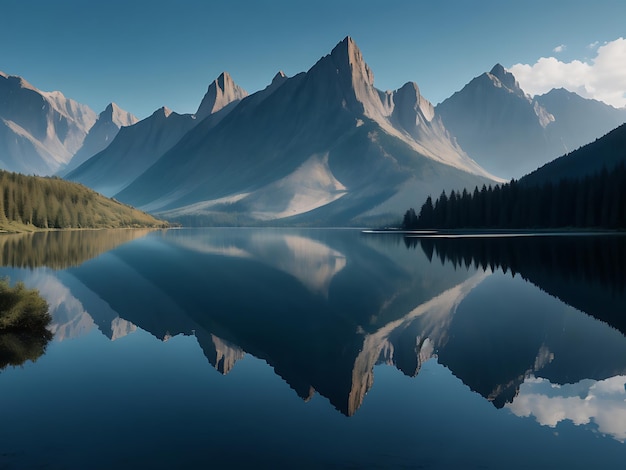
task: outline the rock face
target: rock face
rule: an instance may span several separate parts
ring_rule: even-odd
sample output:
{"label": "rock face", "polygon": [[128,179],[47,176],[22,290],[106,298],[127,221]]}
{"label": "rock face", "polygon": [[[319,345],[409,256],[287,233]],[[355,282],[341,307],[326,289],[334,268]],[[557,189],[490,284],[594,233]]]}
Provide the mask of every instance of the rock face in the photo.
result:
{"label": "rock face", "polygon": [[208,116],[217,112],[228,106],[234,106],[249,94],[236,84],[227,72],[223,72],[215,81],[210,84],[206,93],[195,115],[198,120],[202,120]]}
{"label": "rock face", "polygon": [[42,92],[20,77],[6,75],[0,71],[0,169],[28,174],[49,175],[54,173],[67,163],[83,143],[85,136],[96,120],[96,115],[90,108],[65,97],[59,92]]}
{"label": "rock face", "polygon": [[66,175],[90,158],[106,148],[111,143],[118,133],[120,128],[130,126],[136,123],[138,120],[135,116],[119,108],[115,103],[111,103],[107,107],[98,117],[97,121],[89,131],[84,140],[83,144],[70,161],[59,173],[62,175]]}
{"label": "rock face", "polygon": [[[468,157],[449,135],[440,120],[434,116],[432,105],[420,95],[417,85],[410,83],[396,91],[382,92],[375,88],[373,74],[353,40],[347,37],[308,71],[289,78],[279,73],[267,88],[242,100],[230,111],[227,119],[204,119],[115,198],[171,218],[186,217],[209,223],[253,223],[270,220],[285,223],[348,224],[372,217],[397,216],[416,201],[447,188],[471,187],[491,180],[489,174]],[[198,111],[200,116],[220,101],[215,96],[235,96],[225,74],[213,84]],[[231,105],[219,109],[214,117]]]}
{"label": "rock face", "polygon": [[524,93],[512,74],[498,64],[490,71],[475,78],[461,90],[439,104],[436,108],[436,113],[465,150],[483,167],[494,174],[504,178],[519,177],[539,167],[547,162],[600,136],[626,121],[626,110],[618,110],[608,105],[592,100],[584,99],[577,95],[563,90],[555,90],[533,99]]}

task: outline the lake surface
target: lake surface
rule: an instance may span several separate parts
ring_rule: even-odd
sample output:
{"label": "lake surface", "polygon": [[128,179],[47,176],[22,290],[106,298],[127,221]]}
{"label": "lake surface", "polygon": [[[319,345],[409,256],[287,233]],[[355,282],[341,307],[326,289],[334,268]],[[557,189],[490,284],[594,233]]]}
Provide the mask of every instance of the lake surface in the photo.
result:
{"label": "lake surface", "polygon": [[427,238],[366,234],[354,230],[184,229],[163,231],[58,232],[0,237],[0,274],[39,290],[51,307],[54,337],[38,360],[0,370],[0,469],[169,468],[623,468],[626,450],[626,239],[621,236],[558,236],[483,238]]}

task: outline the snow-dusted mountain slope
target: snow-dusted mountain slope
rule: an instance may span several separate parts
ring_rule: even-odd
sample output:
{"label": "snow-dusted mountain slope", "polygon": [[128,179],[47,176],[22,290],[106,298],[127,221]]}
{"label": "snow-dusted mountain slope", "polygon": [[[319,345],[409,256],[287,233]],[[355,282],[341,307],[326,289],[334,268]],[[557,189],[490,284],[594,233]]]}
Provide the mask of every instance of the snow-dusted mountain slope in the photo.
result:
{"label": "snow-dusted mountain slope", "polygon": [[11,76],[0,72],[0,169],[28,174],[49,175],[54,173],[67,163],[83,143],[85,136],[96,120],[96,114],[88,107],[66,97],[58,91],[50,92],[40,91],[21,77]]}

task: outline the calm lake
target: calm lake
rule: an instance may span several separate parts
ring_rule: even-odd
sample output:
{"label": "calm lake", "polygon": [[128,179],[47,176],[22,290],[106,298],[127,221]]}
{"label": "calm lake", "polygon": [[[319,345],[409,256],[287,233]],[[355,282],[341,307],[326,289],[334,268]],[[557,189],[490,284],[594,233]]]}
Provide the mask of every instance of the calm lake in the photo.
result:
{"label": "calm lake", "polygon": [[54,337],[37,361],[0,369],[0,469],[223,468],[624,468],[626,447],[626,237],[622,236],[534,236],[487,238],[417,238],[394,234],[369,234],[354,230],[239,229],[181,229],[164,231],[109,231],[44,233],[0,236],[0,274],[39,290],[51,307]]}

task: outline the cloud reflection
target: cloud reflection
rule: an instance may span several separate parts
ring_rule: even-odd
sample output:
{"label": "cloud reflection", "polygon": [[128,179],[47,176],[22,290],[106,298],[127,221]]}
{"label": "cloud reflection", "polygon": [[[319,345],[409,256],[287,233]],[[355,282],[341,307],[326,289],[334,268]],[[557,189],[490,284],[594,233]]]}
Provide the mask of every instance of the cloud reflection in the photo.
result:
{"label": "cloud reflection", "polygon": [[521,385],[519,394],[512,403],[506,406],[515,414],[520,417],[534,416],[541,425],[555,427],[562,421],[568,420],[578,426],[593,423],[597,426],[599,432],[611,436],[622,443],[626,441],[626,376],[619,375],[604,380],[598,381],[587,379],[574,384],[558,385],[551,383],[546,379],[531,376]]}

